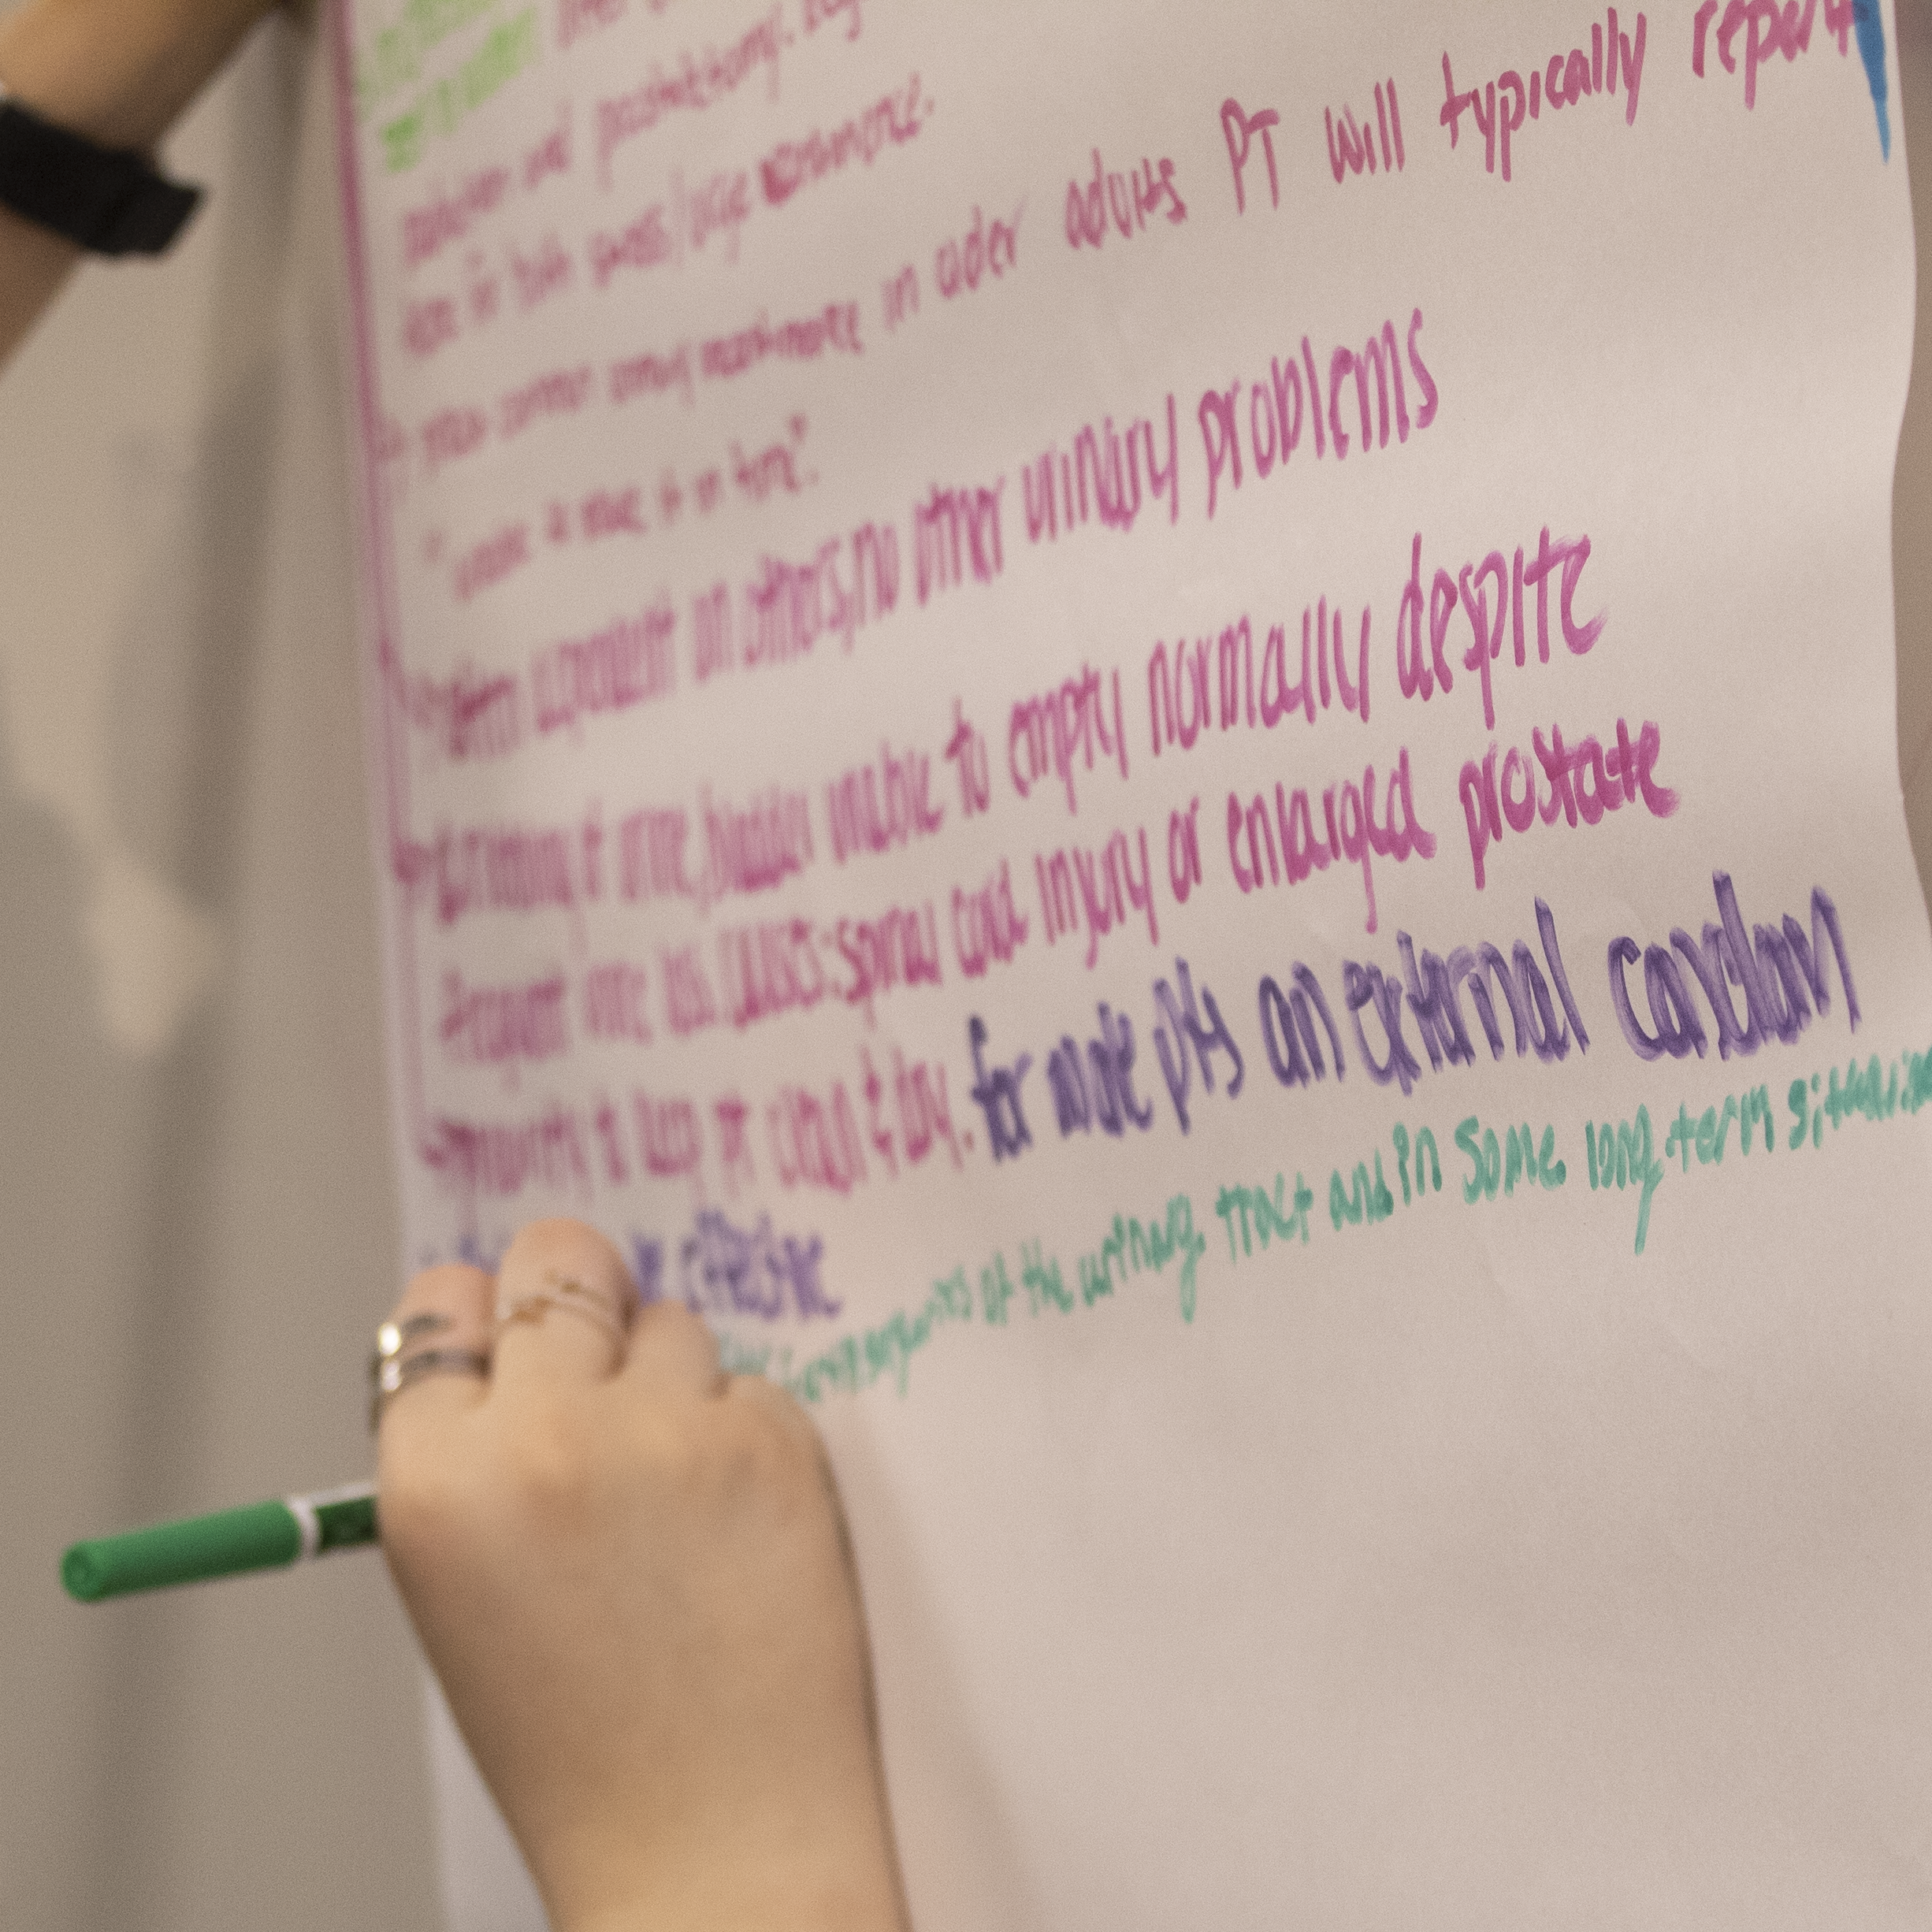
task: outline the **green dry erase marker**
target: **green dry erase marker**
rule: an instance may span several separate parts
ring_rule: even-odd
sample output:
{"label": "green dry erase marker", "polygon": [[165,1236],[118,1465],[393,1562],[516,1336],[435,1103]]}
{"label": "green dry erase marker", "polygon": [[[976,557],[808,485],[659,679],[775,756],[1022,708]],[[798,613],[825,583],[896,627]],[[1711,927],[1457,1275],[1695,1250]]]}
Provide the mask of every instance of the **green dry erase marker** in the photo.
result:
{"label": "green dry erase marker", "polygon": [[375,1486],[366,1483],[255,1504],[76,1544],[65,1551],[61,1564],[61,1581],[71,1597],[84,1601],[292,1564],[333,1550],[372,1544],[378,1539]]}

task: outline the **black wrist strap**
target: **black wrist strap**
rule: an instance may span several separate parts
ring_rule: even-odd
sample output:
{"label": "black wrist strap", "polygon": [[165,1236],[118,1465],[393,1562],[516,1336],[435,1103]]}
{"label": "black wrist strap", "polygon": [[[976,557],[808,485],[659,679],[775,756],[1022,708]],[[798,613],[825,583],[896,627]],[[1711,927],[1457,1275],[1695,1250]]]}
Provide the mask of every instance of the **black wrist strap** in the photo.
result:
{"label": "black wrist strap", "polygon": [[137,152],[106,148],[49,121],[0,94],[0,205],[97,255],[160,255],[172,244],[202,199],[200,189],[167,180]]}

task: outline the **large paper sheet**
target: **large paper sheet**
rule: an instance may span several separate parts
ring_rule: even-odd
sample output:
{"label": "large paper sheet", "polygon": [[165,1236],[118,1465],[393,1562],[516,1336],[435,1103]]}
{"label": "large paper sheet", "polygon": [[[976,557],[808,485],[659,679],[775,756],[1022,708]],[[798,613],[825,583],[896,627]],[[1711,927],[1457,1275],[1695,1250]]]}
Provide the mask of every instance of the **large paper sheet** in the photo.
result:
{"label": "large paper sheet", "polygon": [[[888,6],[853,0],[355,0],[341,14],[342,119],[367,513],[369,685],[408,1258],[492,1254],[531,1215],[581,1213],[621,1241],[645,1289],[700,1308],[734,1368],[775,1376],[814,1407],[847,1494],[874,1628],[889,1778],[921,1927],[1913,1923],[1929,1886],[1927,1139],[1932,953],[1898,805],[1888,497],[1912,337],[1910,225],[1887,9],[1860,0],[1663,6]],[[458,1868],[487,1869],[452,1786]]]}

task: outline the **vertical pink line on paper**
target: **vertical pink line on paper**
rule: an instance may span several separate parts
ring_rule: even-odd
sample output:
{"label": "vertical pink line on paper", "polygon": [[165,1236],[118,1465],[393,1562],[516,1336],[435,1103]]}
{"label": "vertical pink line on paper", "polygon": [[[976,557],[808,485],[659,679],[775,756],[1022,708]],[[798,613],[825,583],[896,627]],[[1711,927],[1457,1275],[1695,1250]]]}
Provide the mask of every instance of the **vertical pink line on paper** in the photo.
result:
{"label": "vertical pink line on paper", "polygon": [[427,1139],[414,926],[397,858],[411,837],[407,733],[397,741],[396,697],[403,671],[396,615],[392,519],[383,459],[375,327],[361,184],[353,84],[353,0],[336,0],[329,18],[335,85],[340,193],[354,350],[356,422],[362,483],[362,607],[374,635],[362,663],[366,714],[374,716],[373,752],[381,760],[385,818],[378,856],[391,908],[388,1005],[411,1153],[421,1160]]}

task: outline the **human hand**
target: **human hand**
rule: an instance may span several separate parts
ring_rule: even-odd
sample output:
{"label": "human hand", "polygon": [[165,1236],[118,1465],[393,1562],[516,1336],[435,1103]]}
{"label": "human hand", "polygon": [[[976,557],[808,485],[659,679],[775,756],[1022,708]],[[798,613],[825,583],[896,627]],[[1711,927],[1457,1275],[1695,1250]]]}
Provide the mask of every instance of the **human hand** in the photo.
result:
{"label": "human hand", "polygon": [[76,133],[110,147],[146,150],[155,143],[226,60],[249,28],[270,10],[272,0],[28,0],[0,22],[0,83],[36,112]]}
{"label": "human hand", "polygon": [[396,1317],[440,1312],[453,1322],[436,1345],[487,1347],[493,1307],[550,1294],[548,1309],[502,1327],[488,1377],[428,1376],[390,1399],[381,1425],[379,1508],[389,1564],[461,1729],[529,1863],[558,1932],[611,1932],[645,1926],[903,1928],[905,1923],[873,1723],[868,1647],[843,1518],[815,1430],[792,1399],[762,1379],[722,1376],[710,1333],[681,1305],[645,1307],[621,1341],[567,1302],[628,1310],[635,1294],[615,1250],[588,1227],[557,1220],[526,1227],[503,1257],[496,1280],[470,1267],[438,1267],[410,1283]]}

